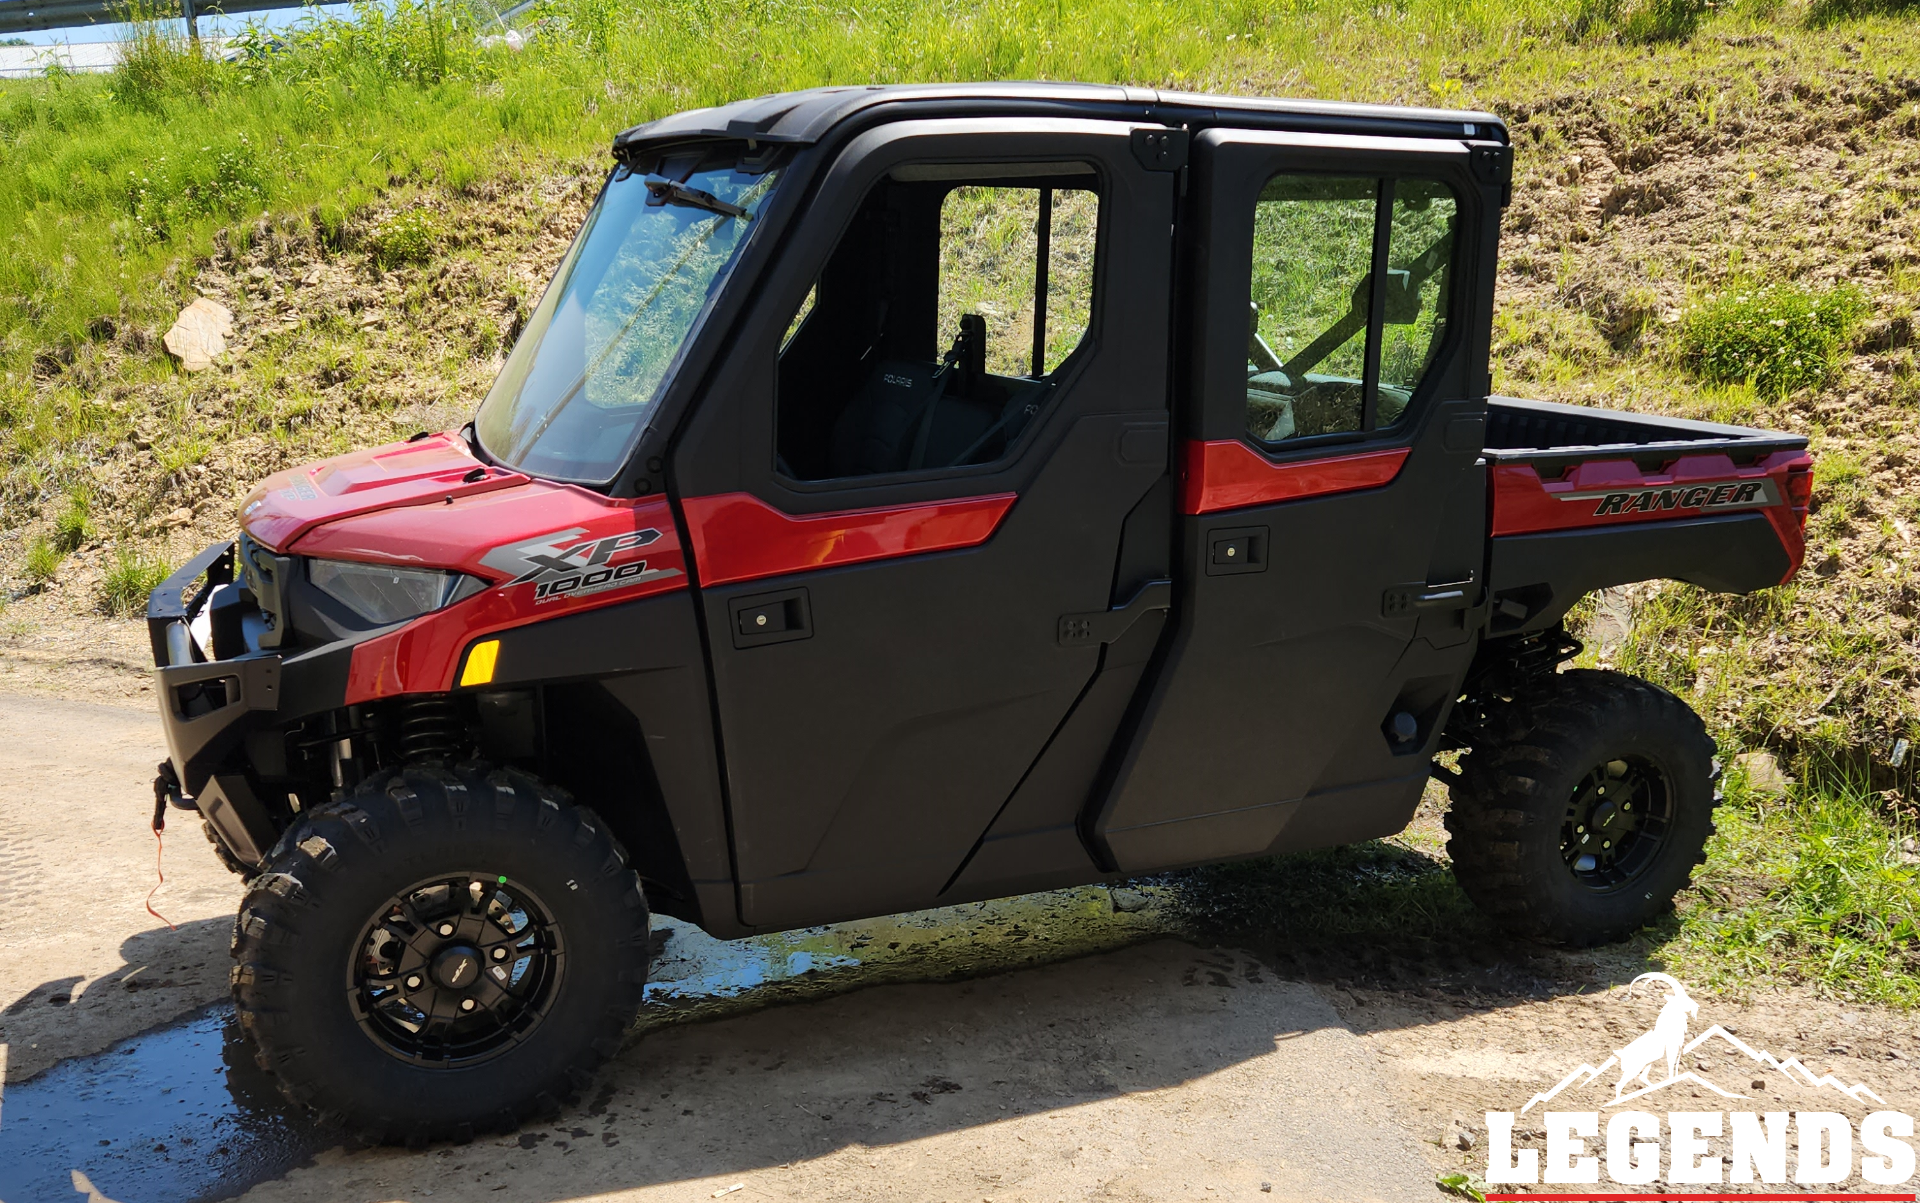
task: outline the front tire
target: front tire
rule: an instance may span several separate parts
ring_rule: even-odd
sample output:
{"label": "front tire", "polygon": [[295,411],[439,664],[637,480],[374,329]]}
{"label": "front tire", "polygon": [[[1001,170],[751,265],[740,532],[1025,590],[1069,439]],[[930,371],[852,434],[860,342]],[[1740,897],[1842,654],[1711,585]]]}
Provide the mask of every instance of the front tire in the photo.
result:
{"label": "front tire", "polygon": [[615,1053],[641,1002],[647,970],[649,909],[625,853],[597,816],[527,774],[470,763],[447,768],[431,764],[373,775],[343,800],[313,810],[285,834],[248,890],[236,924],[232,985],[239,1020],[285,1096],[371,1141],[415,1144],[513,1128],[535,1115],[550,1114],[590,1081],[593,1069]]}
{"label": "front tire", "polygon": [[1464,756],[1446,819],[1453,870],[1465,893],[1496,923],[1516,935],[1574,947],[1620,941],[1666,912],[1703,857],[1718,799],[1715,746],[1697,715],[1673,693],[1638,678],[1606,671],[1573,670],[1552,677],[1539,693],[1508,705],[1525,708],[1503,737],[1483,738]]}

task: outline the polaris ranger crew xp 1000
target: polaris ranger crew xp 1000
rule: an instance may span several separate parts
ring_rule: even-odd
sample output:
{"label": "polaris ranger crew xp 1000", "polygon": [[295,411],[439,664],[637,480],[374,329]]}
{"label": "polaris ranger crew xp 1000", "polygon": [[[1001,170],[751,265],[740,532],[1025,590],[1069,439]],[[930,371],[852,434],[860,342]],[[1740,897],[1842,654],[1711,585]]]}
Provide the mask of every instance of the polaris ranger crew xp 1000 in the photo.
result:
{"label": "polaris ranger crew xp 1000", "polygon": [[600,196],[470,426],[275,474],[245,500],[237,539],[208,548],[152,594],[148,613],[170,758],[158,790],[202,815],[220,854],[250,881],[236,927],[232,983],[241,1023],[288,1096],[379,1139],[428,1140],[511,1126],[564,1097],[617,1048],[643,996],[652,910],[730,937],[1382,837],[1407,825],[1441,750],[1464,750],[1447,822],[1462,887],[1512,932],[1574,945],[1621,938],[1666,908],[1700,858],[1715,803],[1714,746],[1687,705],[1656,686],[1611,672],[1558,670],[1577,649],[1561,619],[1591,589],[1664,577],[1738,593],[1784,582],[1800,565],[1811,462],[1800,437],[1488,396],[1496,248],[1513,156],[1504,125],[1490,114],[1234,99],[1111,86],[824,88],[681,114],[620,133]]}

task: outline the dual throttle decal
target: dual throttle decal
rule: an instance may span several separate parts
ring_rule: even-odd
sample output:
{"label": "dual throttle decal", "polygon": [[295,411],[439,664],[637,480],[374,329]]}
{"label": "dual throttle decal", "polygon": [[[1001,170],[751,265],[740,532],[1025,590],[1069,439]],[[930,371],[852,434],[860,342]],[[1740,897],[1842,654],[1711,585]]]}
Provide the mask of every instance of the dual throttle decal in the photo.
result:
{"label": "dual throttle decal", "polygon": [[498,546],[482,556],[481,563],[513,577],[504,587],[533,583],[536,605],[568,596],[581,597],[630,586],[646,581],[679,574],[678,568],[650,569],[643,550],[662,536],[659,530],[651,528],[608,536],[589,536],[585,528],[577,527]]}
{"label": "dual throttle decal", "polygon": [[1767,508],[1780,504],[1780,493],[1771,477],[1642,490],[1594,490],[1555,494],[1563,502],[1595,502],[1593,517],[1636,514],[1679,509],[1718,511]]}

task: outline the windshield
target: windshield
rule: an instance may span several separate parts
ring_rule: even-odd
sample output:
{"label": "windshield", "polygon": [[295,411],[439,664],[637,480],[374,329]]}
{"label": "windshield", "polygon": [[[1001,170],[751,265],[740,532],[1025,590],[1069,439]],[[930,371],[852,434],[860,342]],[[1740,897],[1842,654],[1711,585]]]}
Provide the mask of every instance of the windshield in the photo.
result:
{"label": "windshield", "polygon": [[616,475],[634,443],[679,352],[731,264],[777,178],[776,170],[751,175],[729,166],[703,166],[675,180],[618,171],[594,207],[474,420],[479,443],[493,459],[529,474],[584,483],[606,483]]}

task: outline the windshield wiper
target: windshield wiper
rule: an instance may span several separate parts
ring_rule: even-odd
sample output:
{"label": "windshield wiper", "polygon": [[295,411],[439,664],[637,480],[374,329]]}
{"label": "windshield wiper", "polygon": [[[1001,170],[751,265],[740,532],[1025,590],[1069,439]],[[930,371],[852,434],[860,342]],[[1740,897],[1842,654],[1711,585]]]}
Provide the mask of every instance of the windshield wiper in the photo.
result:
{"label": "windshield wiper", "polygon": [[724,200],[709,192],[659,176],[650,176],[643,180],[649,194],[649,205],[672,204],[694,207],[729,217],[744,218],[750,216],[746,208]]}

